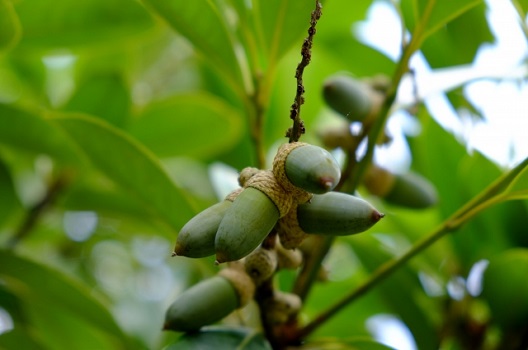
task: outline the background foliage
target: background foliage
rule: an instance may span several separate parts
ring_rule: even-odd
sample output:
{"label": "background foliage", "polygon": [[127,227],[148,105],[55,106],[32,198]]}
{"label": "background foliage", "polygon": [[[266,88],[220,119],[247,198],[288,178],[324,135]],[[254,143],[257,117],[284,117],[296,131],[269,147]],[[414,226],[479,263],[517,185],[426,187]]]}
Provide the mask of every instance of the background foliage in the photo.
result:
{"label": "background foliage", "polygon": [[[265,166],[290,125],[289,110],[295,91],[294,72],[314,4],[305,0],[198,0],[194,1],[58,0],[54,1],[0,0],[0,299],[0,347],[42,349],[118,349],[163,348],[181,335],[160,332],[166,308],[182,290],[217,271],[211,259],[169,258],[178,230],[196,213],[219,200],[235,179],[235,172],[247,166]],[[468,275],[474,264],[515,247],[528,247],[526,230],[528,174],[522,169],[503,180],[497,191],[481,198],[457,233],[445,237],[384,279],[378,286],[330,319],[309,338],[317,346],[368,349],[382,348],[366,340],[373,338],[366,322],[376,315],[391,315],[406,323],[419,349],[466,348],[467,342],[483,339],[492,349],[508,331],[495,324],[485,300],[467,288]],[[478,48],[494,40],[485,17],[486,4],[478,0],[448,1],[403,0],[398,2],[406,29],[411,34],[410,49],[396,62],[357,39],[350,26],[365,19],[372,0],[327,0],[317,29],[312,60],[305,73],[306,101],[301,113],[308,131],[302,140],[319,144],[317,133],[322,125],[335,123],[339,118],[324,105],[320,91],[325,77],[343,70],[361,78],[385,73],[397,83],[407,70],[408,56],[420,49],[433,69],[472,63]],[[388,216],[366,234],[337,239],[325,262],[330,281],[314,285],[300,319],[307,321],[367,279],[383,262],[400,255],[506,172],[477,152],[468,153],[465,146],[435,122],[426,106],[419,104],[413,116],[422,128],[419,134],[406,137],[412,154],[412,169],[428,178],[437,188],[441,200],[436,207],[419,212],[396,207],[374,198],[368,198]],[[228,324],[256,325],[251,309],[226,320]],[[471,106],[459,90],[446,91],[454,109]],[[276,280],[281,290],[292,288],[294,273],[281,273]],[[515,1],[521,17],[525,19],[528,3]],[[480,210],[500,202],[479,215]]]}

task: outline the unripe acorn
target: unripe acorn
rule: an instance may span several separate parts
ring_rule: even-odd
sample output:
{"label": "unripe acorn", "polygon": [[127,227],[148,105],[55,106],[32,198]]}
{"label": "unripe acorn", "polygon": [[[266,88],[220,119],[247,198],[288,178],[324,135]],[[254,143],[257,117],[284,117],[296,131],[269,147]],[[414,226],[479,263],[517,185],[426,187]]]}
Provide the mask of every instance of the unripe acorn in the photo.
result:
{"label": "unripe acorn", "polygon": [[219,263],[238,260],[244,257],[253,251],[264,239],[269,233],[279,218],[279,211],[271,199],[265,194],[256,188],[248,187],[241,192],[227,211],[218,228],[215,239],[216,262]]}
{"label": "unripe acorn", "polygon": [[376,114],[380,107],[384,97],[379,93],[375,91],[367,84],[347,76],[335,76],[329,78],[324,82],[323,89],[323,97],[328,106],[345,117],[350,121],[358,121],[362,122],[366,120],[371,116]]}
{"label": "unripe acorn", "polygon": [[489,264],[483,275],[482,296],[487,301],[491,311],[492,320],[498,324],[504,330],[519,330],[528,325],[528,249],[524,248],[514,248],[505,251],[489,259]]}
{"label": "unripe acorn", "polygon": [[349,235],[359,233],[367,230],[380,220],[385,215],[378,211],[368,202],[360,198],[343,193],[335,192],[331,192],[321,195],[315,195],[309,203],[302,204],[298,206],[297,211],[298,224],[304,232],[309,233],[327,235]]}
{"label": "unripe acorn", "polygon": [[222,276],[214,276],[214,277],[204,280],[184,291],[170,306],[166,313],[163,330],[171,330],[179,332],[186,332],[195,331],[206,325],[210,325],[219,321],[241,306],[239,301],[239,297],[232,283],[226,278]]}
{"label": "unripe acorn", "polygon": [[201,258],[215,254],[215,237],[219,226],[227,210],[233,203],[228,200],[223,201],[215,204],[199,213],[186,223],[180,231],[178,235],[176,245],[174,251],[174,255],[190,257],[191,258]]}
{"label": "unripe acorn", "polygon": [[373,165],[366,173],[364,181],[365,186],[369,192],[385,200],[389,203],[400,206],[416,209],[424,209],[432,206],[436,204],[438,200],[437,192],[434,186],[425,178],[418,174],[413,172],[409,172],[402,174],[394,174],[383,168]]}
{"label": "unripe acorn", "polygon": [[298,295],[292,293],[288,293],[277,290],[273,291],[273,296],[265,301],[263,309],[265,310],[267,320],[273,324],[281,324],[286,323],[290,316],[296,313],[301,309],[302,305],[302,301]]}
{"label": "unripe acorn", "polygon": [[320,194],[330,191],[336,186],[340,179],[340,169],[339,165],[333,156],[327,151],[320,147],[308,144],[292,149],[285,161],[285,172],[288,179],[293,185],[311,193]]}

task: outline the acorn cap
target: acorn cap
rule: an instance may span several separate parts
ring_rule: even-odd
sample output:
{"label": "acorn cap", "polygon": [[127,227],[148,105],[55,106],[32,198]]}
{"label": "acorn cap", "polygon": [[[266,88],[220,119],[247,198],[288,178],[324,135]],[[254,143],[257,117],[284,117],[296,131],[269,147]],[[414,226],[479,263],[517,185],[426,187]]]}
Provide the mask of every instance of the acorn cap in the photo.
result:
{"label": "acorn cap", "polygon": [[277,252],[274,250],[265,249],[261,247],[259,247],[245,258],[245,270],[248,275],[252,278],[256,285],[259,285],[263,282],[271,278],[276,270],[278,265],[278,261]]}
{"label": "acorn cap", "polygon": [[240,267],[234,265],[220,271],[218,275],[225,278],[230,281],[237,293],[239,302],[239,307],[242,307],[248,304],[253,297],[255,293],[255,284],[249,275]]}
{"label": "acorn cap", "polygon": [[274,324],[280,324],[284,323],[288,320],[290,316],[296,313],[301,309],[302,305],[302,301],[298,295],[291,293],[283,292],[279,290],[275,290],[272,297],[264,301],[264,308],[266,315],[266,319],[270,322]]}

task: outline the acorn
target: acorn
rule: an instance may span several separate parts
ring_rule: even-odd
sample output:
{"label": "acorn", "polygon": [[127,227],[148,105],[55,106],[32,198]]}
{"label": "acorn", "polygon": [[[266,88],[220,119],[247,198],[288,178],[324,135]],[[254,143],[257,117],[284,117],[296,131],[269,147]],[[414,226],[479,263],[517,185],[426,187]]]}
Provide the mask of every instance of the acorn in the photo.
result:
{"label": "acorn", "polygon": [[404,207],[416,209],[423,209],[428,208],[436,204],[438,200],[437,192],[434,186],[424,177],[414,172],[409,172],[402,174],[393,174],[388,170],[378,166],[372,165],[365,175],[364,184],[367,189],[370,193],[379,197],[392,204]]}
{"label": "acorn", "polygon": [[297,249],[287,249],[283,247],[279,240],[275,245],[275,250],[277,254],[278,266],[279,269],[296,269],[302,265],[303,259],[302,255],[301,250]]}
{"label": "acorn", "polygon": [[229,207],[232,205],[232,201],[224,200],[204,210],[195,216],[183,226],[178,235],[173,255],[184,256],[192,258],[200,258],[209,256],[215,254],[215,236],[221,221]]}
{"label": "acorn", "polygon": [[323,97],[327,105],[350,121],[355,121],[364,122],[375,116],[379,111],[384,99],[383,95],[364,82],[355,79],[349,76],[338,75],[328,78],[323,85]]}
{"label": "acorn", "polygon": [[221,221],[234,200],[243,189],[238,189],[233,191],[226,197],[224,201],[217,203],[197,214],[183,226],[178,235],[173,255],[184,256],[192,258],[201,258],[215,254],[215,236]]}
{"label": "acorn", "polygon": [[270,232],[279,218],[279,210],[272,200],[264,192],[252,187],[246,187],[235,200],[225,214],[218,228],[215,239],[216,262],[220,263],[237,260],[241,259],[253,251],[264,239]]}
{"label": "acorn", "polygon": [[252,298],[255,291],[255,287],[251,279],[241,270],[234,268],[228,268],[220,271],[218,275],[200,282],[183,292],[169,307],[165,315],[164,330],[171,330],[179,332],[188,332],[195,331],[204,326],[218,322],[235,310],[246,305]]}
{"label": "acorn", "polygon": [[501,327],[503,331],[510,330],[520,330],[524,328],[528,325],[528,248],[511,248],[489,259],[489,263],[483,274],[482,285],[482,296],[487,302],[490,308],[492,321]]}
{"label": "acorn", "polygon": [[326,148],[331,149],[341,148],[345,150],[350,150],[357,146],[357,142],[354,137],[351,133],[349,124],[348,123],[344,125],[340,125],[336,127],[331,127],[318,131],[318,137]]}
{"label": "acorn", "polygon": [[297,209],[297,215],[299,227],[306,233],[329,235],[349,235],[359,233],[367,230],[385,216],[377,210],[368,202],[360,198],[348,194],[336,192],[330,192],[322,195],[314,195],[312,199],[309,203],[300,204]]}
{"label": "acorn", "polygon": [[222,276],[216,276],[202,281],[183,292],[170,306],[166,313],[163,329],[181,332],[188,332],[197,330],[206,325],[210,325],[219,321],[235,310],[240,307],[239,297],[233,285],[229,280]]}
{"label": "acorn", "polygon": [[248,275],[252,278],[256,285],[258,285],[272,277],[277,268],[278,264],[278,259],[277,252],[274,250],[265,249],[261,247],[259,247],[250,254],[244,259],[245,270]]}
{"label": "acorn", "polygon": [[272,296],[264,301],[263,309],[265,312],[267,321],[273,324],[281,324],[286,323],[290,316],[296,313],[300,310],[302,306],[302,302],[299,296],[292,293],[288,293],[277,290],[275,290]]}
{"label": "acorn", "polygon": [[[284,162],[284,171],[288,180],[295,186],[311,193],[320,194],[330,191],[336,186],[340,179],[340,169],[339,165],[333,156],[327,151],[320,147],[308,144],[301,144],[297,147],[295,147],[289,151]],[[274,169],[274,172],[278,170]]]}

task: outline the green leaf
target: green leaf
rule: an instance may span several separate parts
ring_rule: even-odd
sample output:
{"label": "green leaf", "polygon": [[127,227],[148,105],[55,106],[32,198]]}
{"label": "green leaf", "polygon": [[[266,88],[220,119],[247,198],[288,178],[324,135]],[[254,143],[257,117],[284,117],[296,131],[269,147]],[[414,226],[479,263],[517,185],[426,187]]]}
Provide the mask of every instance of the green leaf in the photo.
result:
{"label": "green leaf", "polygon": [[15,324],[15,328],[12,330],[5,333],[0,334],[0,349],[22,349],[43,350],[47,350],[43,343],[41,339],[38,339],[38,335],[33,334],[29,332],[24,329],[19,325]]}
{"label": "green leaf", "polygon": [[238,111],[234,109],[222,100],[204,93],[197,93],[174,96],[164,101],[153,103],[144,110],[130,127],[129,130],[132,135],[161,157],[165,157],[181,155],[203,157],[212,157],[229,149],[239,141],[242,136],[243,126],[243,118]]}
{"label": "green leaf", "polygon": [[[74,281],[62,274],[49,268],[15,255],[10,252],[0,250],[0,277],[7,289],[19,297],[26,314],[35,327],[41,338],[49,342],[53,340],[61,343],[60,339],[71,339],[69,345],[76,344],[75,348],[89,349],[81,345],[83,341],[90,340],[85,338],[75,339],[68,333],[77,331],[71,325],[90,327],[85,332],[81,330],[81,334],[97,335],[98,339],[94,339],[90,344],[105,345],[105,349],[111,349],[110,345],[126,348],[129,341],[108,311],[105,305],[93,296],[93,291]],[[66,346],[57,346],[56,349],[66,349]],[[49,347],[54,343],[48,343]]]}
{"label": "green leaf", "polygon": [[0,53],[5,50],[7,50],[11,47],[15,45],[18,41],[21,35],[20,23],[17,15],[13,8],[12,3],[8,0],[0,0]]}
{"label": "green leaf", "polygon": [[[62,47],[77,48],[88,45],[92,46],[105,44],[122,45],[128,41],[137,40],[138,35],[153,27],[154,22],[142,6],[137,1],[117,0],[81,0],[72,2],[68,0],[57,0],[52,3],[45,1],[15,1],[15,8],[20,17],[23,30],[23,36],[20,44],[27,48],[48,49]],[[50,4],[54,10],[50,12]]]}
{"label": "green leaf", "polygon": [[17,149],[35,154],[46,154],[68,164],[79,164],[79,155],[75,152],[74,145],[57,127],[41,117],[37,112],[24,110],[15,106],[0,104],[0,143]]}
{"label": "green leaf", "polygon": [[511,180],[511,184],[508,186],[504,192],[505,200],[524,199],[528,199],[528,158],[521,163],[516,167],[523,167],[519,171],[517,175]]}
{"label": "green leaf", "polygon": [[307,36],[307,31],[310,25],[311,12],[315,9],[315,2],[310,2],[303,0],[258,0],[252,2],[252,8],[255,18],[254,20],[258,25],[256,32],[257,37],[261,40],[261,44],[264,52],[270,65],[276,65],[281,57],[291,48],[294,43],[299,43],[299,53],[302,36]]}
{"label": "green leaf", "polygon": [[123,127],[128,119],[131,99],[129,90],[122,78],[115,74],[106,74],[108,75],[95,76],[82,83],[77,89],[74,94],[63,109],[68,111],[77,112],[81,112],[100,117],[117,127]]}
{"label": "green leaf", "polygon": [[226,349],[251,350],[271,350],[271,346],[267,341],[262,334],[251,329],[240,327],[234,328],[218,326],[212,326],[203,329],[198,332],[185,334],[176,342],[164,348],[164,350],[185,350],[189,349],[212,350],[216,350],[221,348]]}
{"label": "green leaf", "polygon": [[21,208],[21,204],[18,198],[14,188],[14,183],[8,168],[4,162],[0,158],[0,193],[2,194],[0,197],[0,228],[2,228],[5,223],[11,216],[15,212]]}
{"label": "green leaf", "polygon": [[[412,33],[420,35],[424,39],[435,32],[460,15],[483,2],[482,0],[403,0],[401,5],[407,27]],[[419,33],[414,32],[419,29]]]}
{"label": "green leaf", "polygon": [[57,115],[52,120],[65,130],[84,152],[94,165],[117,184],[128,190],[140,199],[175,229],[180,229],[195,212],[181,189],[176,186],[161,167],[159,161],[143,146],[122,131],[99,119],[91,117],[78,115]]}
{"label": "green leaf", "polygon": [[519,0],[515,1],[512,1],[513,5],[514,3],[516,7],[518,7],[522,14],[522,17],[526,17],[526,15],[528,12],[528,0]]}
{"label": "green leaf", "polygon": [[[427,300],[416,274],[408,267],[403,267],[385,279],[379,286],[380,292],[384,299],[392,310],[399,316],[413,334],[418,348],[423,349],[430,349],[437,348],[439,344],[434,326],[427,312],[432,308],[434,304],[428,304],[428,307],[419,306],[416,299]],[[378,243],[372,236],[366,235],[357,235],[350,243],[355,252],[364,266],[371,272],[375,270],[383,263],[392,257],[383,251]]]}
{"label": "green leaf", "polygon": [[205,59],[209,60],[226,79],[231,81],[235,88],[250,84],[243,78],[238,58],[235,52],[235,48],[234,41],[221,13],[223,9],[219,8],[213,1],[209,0],[183,1],[161,0],[143,0],[147,4],[163,18],[167,21],[170,26],[189,40]]}
{"label": "green leaf", "polygon": [[[422,45],[421,49],[430,64],[433,68],[444,67],[467,64],[472,63],[477,52],[483,43],[491,43],[494,39],[489,27],[486,16],[487,7],[484,3],[480,3],[443,26],[429,36]],[[471,32],[471,36],[466,34]]]}
{"label": "green leaf", "polygon": [[303,350],[396,350],[389,346],[376,342],[373,340],[366,337],[354,337],[349,339],[329,340],[308,342],[303,345]]}

